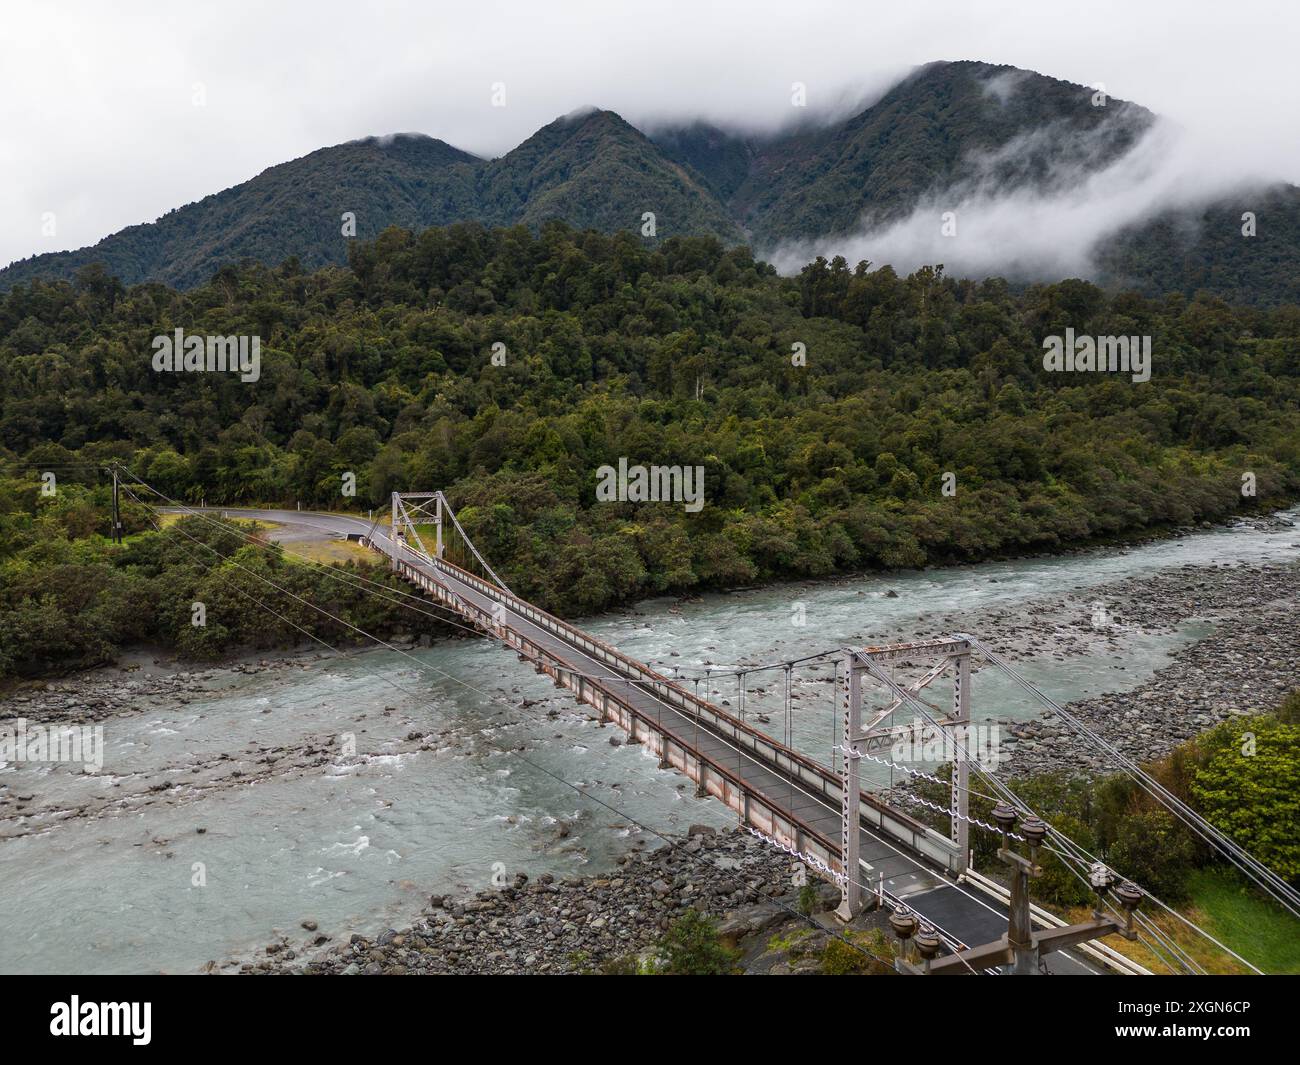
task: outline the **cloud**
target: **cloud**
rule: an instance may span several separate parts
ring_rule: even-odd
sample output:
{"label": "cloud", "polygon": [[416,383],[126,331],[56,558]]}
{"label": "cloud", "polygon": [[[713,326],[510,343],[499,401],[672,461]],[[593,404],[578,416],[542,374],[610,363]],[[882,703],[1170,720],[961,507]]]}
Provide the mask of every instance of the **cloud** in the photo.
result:
{"label": "cloud", "polygon": [[994,97],[1004,104],[1008,102],[1031,75],[1026,71],[1017,69],[1006,71],[986,80],[983,87],[986,94]]}
{"label": "cloud", "polygon": [[[635,124],[697,118],[752,130],[772,130],[806,114],[790,107],[791,83],[806,84],[810,113],[829,114],[882,90],[917,65],[937,60],[975,59],[1032,69],[1081,84],[1104,82],[1112,96],[1134,100],[1179,122],[1210,159],[1300,182],[1300,80],[1292,77],[1300,8],[1264,0],[1190,6],[1181,0],[1093,0],[1089,4],[1055,5],[1036,0],[933,0],[925,5],[855,5],[843,0],[750,0],[704,4],[694,0],[572,0],[546,5],[527,0],[480,0],[473,4],[317,0],[309,7],[249,0],[200,5],[148,0],[109,4],[93,0],[7,0],[0,28],[0,263],[41,252],[81,247],[326,145],[403,130],[417,130],[480,156],[498,156],[562,113],[589,104],[617,111]],[[508,106],[491,106],[492,84],[506,83]],[[55,236],[41,233],[44,212],[58,216]],[[206,106],[191,103],[196,82],[206,88]]]}
{"label": "cloud", "polygon": [[[1250,209],[1252,193],[1265,183],[1261,175],[1214,156],[1187,131],[1166,120],[1156,120],[1130,151],[1105,166],[1092,166],[1109,134],[1106,125],[1084,136],[1059,123],[1015,137],[994,151],[964,160],[965,177],[953,186],[926,194],[906,217],[870,223],[851,235],[785,244],[766,253],[781,272],[795,272],[814,257],[841,255],[853,265],[862,260],[908,273],[923,265],[943,264],[948,275],[976,278],[1000,276],[1019,281],[1096,276],[1095,252],[1100,244],[1128,226],[1167,211],[1198,207],[1236,193],[1242,197],[1242,210]],[[1046,172],[1033,177],[1038,163],[1046,163]]]}

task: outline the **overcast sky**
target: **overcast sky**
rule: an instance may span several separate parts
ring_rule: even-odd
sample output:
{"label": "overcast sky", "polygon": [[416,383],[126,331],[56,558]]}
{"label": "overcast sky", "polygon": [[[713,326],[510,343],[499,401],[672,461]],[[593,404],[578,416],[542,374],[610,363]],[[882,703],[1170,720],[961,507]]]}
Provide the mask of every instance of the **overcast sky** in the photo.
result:
{"label": "overcast sky", "polygon": [[[759,128],[789,119],[791,82],[807,84],[810,108],[877,93],[916,64],[943,59],[973,59],[1017,65],[1083,84],[1104,83],[1108,94],[1140,103],[1185,127],[1194,158],[1224,174],[1281,178],[1300,183],[1300,78],[1295,77],[1300,5],[1262,0],[1058,3],[1054,0],[831,2],[812,0],[627,3],[605,0],[383,2],[83,2],[5,0],[0,25],[0,264],[38,252],[76,248],[247,179],[265,168],[327,145],[371,134],[419,131],[482,155],[499,155],[560,114],[588,104],[615,109],[635,123],[692,115]],[[505,84],[506,107],[492,107],[492,85]],[[55,215],[55,234],[41,232],[46,212]]]}

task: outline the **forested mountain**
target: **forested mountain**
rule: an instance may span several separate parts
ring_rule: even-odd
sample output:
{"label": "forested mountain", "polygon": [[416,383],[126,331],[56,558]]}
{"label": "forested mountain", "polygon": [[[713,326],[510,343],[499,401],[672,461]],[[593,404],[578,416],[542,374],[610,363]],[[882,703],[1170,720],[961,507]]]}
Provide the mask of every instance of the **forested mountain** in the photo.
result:
{"label": "forested mountain", "polygon": [[[473,539],[511,586],[533,602],[574,615],[645,595],[1040,550],[1171,524],[1219,518],[1300,492],[1300,310],[1233,308],[1215,299],[1111,294],[1077,279],[1013,292],[1001,281],[956,281],[929,267],[910,276],[817,260],[793,278],[711,238],[672,238],[650,248],[636,235],[578,232],[553,221],[539,231],[460,224],[353,244],[351,268],[224,267],[210,283],[184,292],[153,283],[127,288],[93,268],[75,282],[37,283],[0,295],[0,672],[40,660],[90,661],[115,642],[189,634],[218,648],[261,636],[266,619],[230,604],[247,628],[193,630],[185,619],[193,598],[230,600],[240,571],[198,564],[185,544],[149,534],[120,548],[104,541],[105,482],[85,466],[115,458],[168,497],[213,503],[259,502],[349,509],[382,506],[391,490],[446,489]],[[1152,336],[1152,380],[1137,385],[1127,375],[1044,373],[1041,338],[1071,328],[1094,335]],[[178,328],[201,334],[254,334],[262,337],[261,377],[252,383],[228,373],[155,373],[151,338]],[[703,466],[705,507],[696,514],[677,504],[597,503],[597,468],[623,458],[635,463]],[[40,495],[40,471],[58,472],[58,496]],[[1254,474],[1258,495],[1242,496],[1243,473]],[[343,495],[344,473],[356,474],[356,496]],[[955,474],[956,495],[943,494],[944,473]],[[505,365],[491,361],[496,342],[506,345]]]}
{"label": "forested mountain", "polygon": [[609,233],[640,229],[644,212],[655,213],[657,236],[712,235],[732,243],[742,242],[743,234],[708,188],[688,169],[669,158],[641,133],[613,112],[594,110],[556,120],[504,156],[484,166],[479,183],[480,220],[492,226],[522,223],[535,227],[550,219],[562,220],[577,228],[592,228]]}
{"label": "forested mountain", "polygon": [[[1101,282],[1148,292],[1211,292],[1234,304],[1300,304],[1300,187],[1277,185],[1248,192],[1229,202],[1218,202],[1202,209],[1165,212],[1149,222],[1120,233],[1100,250]],[[1247,209],[1256,216],[1256,233],[1248,239],[1242,236],[1243,214]]]}
{"label": "forested mountain", "polygon": [[535,226],[551,218],[607,232],[640,229],[645,211],[656,215],[656,236],[713,235],[735,244],[744,240],[741,230],[698,177],[656,148],[644,135],[612,112],[592,110],[555,120],[502,158],[488,162],[421,134],[404,134],[342,144],[272,168],[247,182],[171,212],[154,223],[130,227],[87,249],[29,257],[0,272],[0,291],[32,278],[74,277],[81,268],[95,262],[128,285],[151,280],[188,289],[209,280],[219,267],[249,259],[275,266],[293,255],[306,268],[346,264],[349,239],[343,235],[343,212],[355,215],[355,238],[371,238],[390,225],[416,229],[470,219],[492,226],[519,223]]}
{"label": "forested mountain", "polygon": [[475,178],[480,160],[442,142],[420,135],[400,135],[388,138],[372,138],[320,150],[302,158],[270,168],[252,180],[166,214],[155,223],[129,227],[90,248],[29,258],[0,273],[0,288],[37,276],[73,277],[79,269],[95,261],[128,285],[148,280],[189,288],[207,281],[220,266],[247,258],[274,264],[294,255],[308,268],[346,262],[346,241],[342,235],[342,213],[355,212],[358,237],[374,237],[389,224],[419,228],[456,221],[477,210]]}
{"label": "forested mountain", "polygon": [[925,194],[938,192],[970,177],[978,164],[981,178],[1008,190],[1026,184],[1043,191],[1084,167],[1101,168],[1131,148],[1155,117],[1144,109],[1117,99],[1093,107],[1091,90],[1011,67],[972,62],[935,63],[918,71],[865,110],[832,127],[797,130],[776,137],[740,139],[700,126],[663,133],[662,142],[709,179],[760,250],[787,241],[840,235],[908,213]]}
{"label": "forested mountain", "polygon": [[[143,225],[133,226],[80,251],[34,256],[0,271],[0,291],[35,277],[74,277],[79,268],[96,261],[127,284],[150,280],[186,288],[206,282],[220,268],[247,258],[273,266],[294,255],[305,268],[346,263],[349,239],[341,233],[343,212],[355,214],[357,238],[373,237],[390,224],[414,229],[460,221],[536,227],[550,218],[606,232],[640,232],[645,212],[655,214],[655,241],[682,235],[711,235],[729,244],[749,243],[761,256],[788,242],[830,240],[905,216],[929,197],[973,185],[1000,190],[1061,191],[1129,152],[1155,120],[1140,106],[1114,99],[1093,107],[1093,90],[1023,70],[973,61],[927,65],[856,114],[829,124],[807,122],[764,137],[741,135],[702,123],[653,130],[649,138],[611,111],[587,110],[552,122],[502,157],[488,162],[420,134],[372,138],[320,150]],[[1236,302],[1271,304],[1295,300],[1300,289],[1300,190],[1278,186],[1237,198],[1142,221],[1097,247],[1098,282],[1112,288],[1133,287],[1150,294],[1207,290]],[[1245,208],[1260,215],[1258,237],[1242,240],[1239,217]]]}

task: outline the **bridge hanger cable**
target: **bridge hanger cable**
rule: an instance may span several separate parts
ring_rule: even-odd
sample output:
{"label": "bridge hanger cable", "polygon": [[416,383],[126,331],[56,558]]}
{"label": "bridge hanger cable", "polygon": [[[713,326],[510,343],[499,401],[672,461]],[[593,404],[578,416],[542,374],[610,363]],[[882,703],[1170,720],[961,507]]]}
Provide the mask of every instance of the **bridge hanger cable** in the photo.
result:
{"label": "bridge hanger cable", "polygon": [[[327,578],[363,591],[371,589],[380,598],[471,635],[484,636],[506,646],[495,634],[466,624],[458,619],[450,608],[429,601],[425,596],[392,587],[365,577],[290,551],[284,551],[298,563],[309,567]],[[214,517],[208,511],[187,506],[146,482],[127,467],[118,463],[120,469],[131,477],[134,482],[176,509],[241,538],[251,545],[273,554],[277,551],[277,546],[240,529],[229,521]],[[616,675],[573,671],[575,675],[590,680],[641,686],[648,693],[657,682]],[[682,672],[693,672],[673,665],[674,679],[696,681],[712,677],[741,676],[739,672],[718,672],[708,668],[693,671],[704,675],[696,678],[681,676]],[[795,665],[825,657],[834,652],[824,652],[769,666],[757,667],[750,672]],[[132,492],[131,497],[147,508],[151,507]],[[444,611],[453,616],[431,613],[430,609]],[[371,525],[372,532],[379,523],[378,518]],[[236,511],[241,507],[216,508]]]}
{"label": "bridge hanger cable", "polygon": [[[903,791],[895,794],[904,802],[912,802],[948,816],[955,816],[972,825],[993,832],[1002,832],[999,827],[973,817],[957,814],[948,807],[935,803],[911,792]],[[930,774],[904,766],[896,767],[909,774],[947,785],[948,783]],[[1091,890],[1090,882],[1078,873],[1071,865],[1066,864],[1066,868],[1087,887]],[[863,752],[861,757],[868,758],[879,763],[895,766],[895,764]],[[1048,845],[1046,849],[1060,857],[1064,862],[1070,857]],[[1170,968],[1174,967],[1153,944],[1147,943],[1148,947],[1169,964]],[[1023,837],[1015,833],[1008,833],[1009,838],[1023,842]],[[1107,907],[1118,916],[1123,917],[1107,899]],[[1151,925],[1151,930],[1158,938],[1163,938],[1155,926]],[[1178,953],[1183,953],[1171,940],[1168,945]],[[1184,967],[1195,968],[1195,963],[1188,959],[1188,964]],[[971,793],[986,798],[992,798],[973,791]]]}
{"label": "bridge hanger cable", "polygon": [[[399,648],[395,647],[378,637],[373,635],[320,607],[310,602],[288,589],[283,588],[267,578],[248,569],[235,561],[229,556],[224,556],[217,549],[186,533],[182,530],[177,530],[191,542],[208,550],[219,558],[232,564],[248,573],[264,583],[340,624],[345,627],[360,633],[375,642],[410,659],[419,668],[433,672],[445,678],[453,681],[493,702],[508,706],[512,710],[518,709],[502,699],[472,685],[437,667],[420,661]],[[240,589],[236,588],[237,592],[250,600],[274,614],[283,621],[339,655],[348,657],[321,638],[315,635],[271,608],[267,607],[254,597]],[[639,822],[596,797],[591,795],[578,786],[557,776],[556,779],[561,781],[574,790],[611,809],[642,827]],[[941,926],[928,918],[914,907],[908,906],[911,911],[916,913],[929,925],[956,944],[962,942],[943,930]],[[416,694],[403,687],[391,678],[371,670],[366,670],[408,695],[419,698]],[[907,905],[904,901],[892,895],[883,889],[859,883],[860,887],[870,892],[887,895],[900,905]],[[504,753],[512,753],[517,757],[551,776],[556,775],[538,765],[517,752],[506,749],[502,749]],[[527,724],[531,722],[517,719],[511,724]],[[862,949],[857,944],[853,944],[851,940],[845,939],[846,944]],[[659,835],[667,841],[667,837],[663,837],[653,829],[645,829]],[[129,494],[139,502],[138,497],[133,493]],[[878,961],[884,961],[874,955]],[[963,962],[969,968],[969,963]],[[863,950],[864,953],[871,953]]]}
{"label": "bridge hanger cable", "polygon": [[[715,871],[727,872],[723,867],[685,849],[682,844],[560,775],[511,748],[498,747],[496,752],[516,758],[574,791],[581,797],[600,805],[687,855],[694,861],[704,864]],[[796,917],[840,940],[852,948],[883,965],[892,966],[891,961],[875,954],[858,943],[832,929],[825,928],[807,915],[776,898],[768,897],[769,901]],[[342,658],[351,659],[347,654],[243,590],[235,587],[236,592]],[[492,702],[499,703],[514,711],[518,708],[501,698],[476,687],[445,671],[413,659],[423,669],[429,670],[457,683]],[[407,695],[419,700],[419,694],[404,687],[388,676],[375,670],[366,669],[367,672]],[[229,557],[199,540],[184,534],[191,541],[212,551],[221,559],[229,561]],[[302,601],[296,594],[254,574],[281,593]],[[314,605],[307,603],[313,608],[331,617],[339,624],[350,627],[347,622]],[[402,652],[378,638],[358,629],[371,639],[392,650]],[[748,886],[745,882],[733,877],[732,882],[744,887]],[[517,719],[513,724],[527,724],[532,722]],[[214,567],[198,563],[210,572]],[[435,704],[425,703],[426,710]]]}
{"label": "bridge hanger cable", "polygon": [[840,655],[844,652],[842,646],[822,652],[793,659],[785,659],[749,667],[679,667],[685,672],[700,674],[708,673],[716,677],[740,676],[798,665],[808,662]]}
{"label": "bridge hanger cable", "polygon": [[[451,608],[430,602],[424,596],[391,587],[361,575],[347,572],[331,565],[289,552],[283,552],[325,577],[360,591],[368,591],[379,598],[472,635],[484,636],[509,650],[508,644],[494,633],[465,624],[456,617],[430,613],[428,608],[450,612]],[[122,467],[136,483],[178,509],[273,555],[282,549],[205,511],[188,507],[145,482],[126,467]],[[573,674],[589,680],[638,687],[653,695],[656,681],[609,674],[600,674],[574,670]],[[142,506],[150,507],[124,485],[123,489]],[[820,656],[808,656],[791,663],[813,660]],[[704,670],[707,679],[712,670]],[[680,667],[673,666],[675,674]],[[695,717],[693,707],[689,712]]]}
{"label": "bridge hanger cable", "polygon": [[514,594],[496,574],[464,531],[459,522],[453,509],[443,493],[439,490],[437,494],[437,498],[445,509],[454,526],[469,549],[495,583],[508,594],[513,596]]}
{"label": "bridge hanger cable", "polygon": [[[355,580],[362,581],[367,584],[373,585],[378,590],[373,590],[366,588],[362,588],[363,591],[371,591],[371,593],[390,602],[398,602],[398,605],[404,605],[411,609],[415,609],[417,613],[421,613],[467,632],[475,634],[480,634],[480,630],[474,629],[447,618],[442,618],[436,615],[427,614],[426,611],[417,609],[409,604],[404,604],[392,598],[391,593],[395,590],[389,589],[385,586],[361,577],[353,575],[346,575],[349,577],[355,577]],[[191,509],[190,513],[220,527],[224,530],[235,532],[239,536],[251,543],[253,543],[269,551],[275,551],[273,546],[257,538],[241,532],[241,531],[225,523],[213,518],[201,511],[192,511]],[[322,572],[334,579],[340,580],[345,584],[351,587],[358,586],[351,580],[343,579],[343,575],[333,571],[337,568],[325,566],[312,560],[304,560],[314,567],[316,567]],[[629,684],[649,684],[650,682],[635,681],[630,678],[620,677],[614,677],[598,678],[590,674],[582,674],[593,679],[603,679],[613,681],[618,681]],[[1199,932],[1205,933],[1194,925],[1189,922],[1180,914],[1166,906],[1158,899],[1154,899],[1157,903],[1193,928]],[[407,598],[410,598],[422,603],[422,605],[430,605],[410,593],[396,591],[397,595]],[[124,486],[124,489],[138,502],[142,505],[147,506],[128,488]],[[164,498],[169,498],[147,485],[144,486]],[[209,546],[199,541],[194,541],[194,538],[186,536],[187,538],[207,548]],[[1237,956],[1240,961],[1252,968],[1249,963]],[[523,724],[524,722],[517,722],[515,724]],[[1215,941],[1216,945],[1223,946]],[[876,760],[873,755],[873,760]],[[145,482],[138,482],[142,484]]]}
{"label": "bridge hanger cable", "polygon": [[[310,568],[335,581],[359,590],[368,591],[386,601],[474,635],[483,637],[483,632],[456,619],[430,612],[436,610],[450,611],[450,608],[429,601],[426,597],[398,588],[394,588],[361,575],[279,548],[297,563]],[[249,545],[274,553],[278,550],[276,546],[231,524],[229,520],[214,518],[206,511],[187,508],[174,503],[186,512],[186,516],[202,520],[246,541]],[[144,507],[153,509],[151,505],[141,500],[124,484],[122,488]],[[173,501],[142,482],[136,481],[169,502]],[[159,531],[165,531],[162,526],[157,526]]]}
{"label": "bridge hanger cable", "polygon": [[[394,604],[471,635],[483,637],[496,642],[503,648],[513,650],[495,633],[466,624],[455,615],[445,616],[429,612],[435,610],[451,612],[451,608],[430,601],[424,596],[391,587],[363,576],[290,552],[284,553],[327,578],[359,591],[368,592],[380,599]],[[242,539],[250,545],[274,555],[280,550],[274,545],[202,510],[195,510],[175,504],[192,516]],[[645,680],[618,675],[569,670],[574,675],[589,680],[638,687],[652,695],[657,681]],[[173,502],[169,497],[136,478],[137,482],[169,502]],[[125,485],[122,489],[143,506],[150,507]]]}
{"label": "bridge hanger cable", "polygon": [[[1032,806],[1024,801],[1010,786],[985,769],[977,757],[973,757],[969,748],[963,740],[953,736],[953,742],[960,755],[977,774],[985,779],[991,789],[1003,799],[1027,813],[1034,813]],[[942,725],[931,716],[927,704],[913,693],[896,685],[891,678],[884,675],[877,666],[868,670],[885,683],[901,701],[912,704],[934,728],[943,729]],[[1049,832],[1065,845],[1086,855],[1086,851],[1064,834],[1044,820]],[[1075,858],[1082,863],[1083,859]]]}
{"label": "bridge hanger cable", "polygon": [[[506,646],[495,634],[466,624],[453,617],[430,613],[430,610],[452,611],[449,607],[430,602],[425,596],[388,586],[359,574],[355,574],[286,550],[296,562],[311,568],[326,577],[362,591],[370,591],[380,598],[470,634],[494,640]],[[188,516],[199,519],[240,538],[253,546],[273,554],[282,549],[219,518],[213,517],[208,511],[189,507],[160,491],[123,467],[136,483]],[[590,680],[649,686],[658,682],[610,674],[600,674],[572,671],[576,675]],[[123,490],[144,507],[154,509],[123,485]],[[244,508],[230,507],[214,509],[238,510]],[[398,599],[412,600],[405,604]]]}
{"label": "bridge hanger cable", "polygon": [[[350,573],[337,567],[286,551],[298,563],[311,568],[325,577],[361,591],[368,591],[379,598],[470,634],[495,640],[504,647],[504,642],[494,634],[464,623],[456,618],[430,613],[431,609],[451,612],[451,608],[429,601],[425,596],[388,586],[359,574]],[[274,555],[279,549],[275,545],[233,526],[229,521],[214,517],[206,511],[184,506],[132,474],[134,481],[192,518],[196,518],[244,540],[251,545]],[[574,671],[578,675],[590,680],[640,685],[652,685],[657,682],[614,675],[606,675]],[[124,485],[123,490],[144,507],[154,509]],[[235,510],[243,508],[231,507],[224,509]]]}

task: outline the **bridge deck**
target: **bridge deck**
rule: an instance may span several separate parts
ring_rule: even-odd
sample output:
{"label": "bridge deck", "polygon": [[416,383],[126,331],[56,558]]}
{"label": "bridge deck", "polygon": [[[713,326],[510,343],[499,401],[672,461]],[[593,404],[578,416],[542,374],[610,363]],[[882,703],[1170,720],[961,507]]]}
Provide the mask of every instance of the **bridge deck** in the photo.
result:
{"label": "bridge deck", "polygon": [[[494,596],[458,576],[452,567],[429,564],[401,545],[395,546],[382,526],[374,530],[372,546],[390,557],[401,555],[403,562],[478,609],[491,614],[495,602],[506,608],[505,625],[572,672],[608,679],[607,683],[624,685],[619,695],[646,720],[656,722],[707,758],[722,765],[772,805],[796,816],[838,851],[841,828],[841,809],[790,775],[772,767],[707,726],[619,672],[618,668],[508,607],[504,596]],[[947,873],[907,852],[900,844],[865,826],[861,827],[861,882],[870,887],[883,875],[885,887],[966,945],[979,944],[1006,931],[1006,906],[971,887],[959,887]],[[223,509],[221,513],[317,529],[336,535],[366,535],[372,526],[363,520],[345,516],[293,511]],[[1063,952],[1046,957],[1051,972],[1077,974],[1097,971],[1071,954]]]}
{"label": "bridge deck", "polygon": [[[838,841],[841,829],[841,812],[782,774],[768,767],[726,738],[697,723],[697,719],[665,703],[652,692],[629,682],[622,697],[645,717],[657,721],[678,736],[689,737],[694,748],[711,759],[728,766],[750,788],[797,815],[827,840]],[[937,885],[940,879],[902,852],[898,847],[863,830],[864,869],[873,883],[883,871],[888,889],[897,894]],[[595,676],[608,676],[612,667],[506,608],[508,626],[542,647],[571,670]],[[457,594],[485,610],[491,611],[493,600],[441,569],[435,575]],[[416,564],[418,569],[430,570],[427,565]]]}

